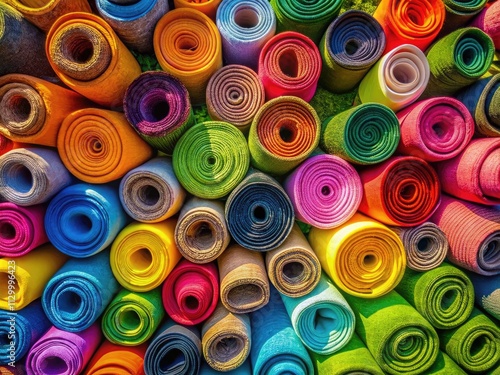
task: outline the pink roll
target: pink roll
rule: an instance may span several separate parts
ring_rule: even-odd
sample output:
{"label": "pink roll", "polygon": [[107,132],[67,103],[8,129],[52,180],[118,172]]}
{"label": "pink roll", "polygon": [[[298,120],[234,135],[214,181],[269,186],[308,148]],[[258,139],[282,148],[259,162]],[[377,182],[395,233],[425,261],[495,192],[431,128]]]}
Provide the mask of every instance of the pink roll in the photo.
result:
{"label": "pink roll", "polygon": [[496,1],[491,4],[491,5],[484,8],[473,20],[470,26],[478,28],[482,30],[491,37],[497,50],[500,50],[500,2]]}

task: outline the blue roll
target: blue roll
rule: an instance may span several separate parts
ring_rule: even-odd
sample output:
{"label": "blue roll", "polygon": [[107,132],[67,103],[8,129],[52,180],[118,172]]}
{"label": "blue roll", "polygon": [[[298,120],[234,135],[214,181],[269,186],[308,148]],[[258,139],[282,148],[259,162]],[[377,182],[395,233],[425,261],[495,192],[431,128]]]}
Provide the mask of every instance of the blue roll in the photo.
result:
{"label": "blue roll", "polygon": [[73,257],[82,258],[94,255],[111,245],[113,241],[120,231],[127,223],[127,216],[121,205],[117,188],[112,185],[96,185],[81,183],[67,187],[52,199],[47,209],[45,217],[45,226],[47,235],[51,243],[62,252]]}
{"label": "blue roll", "polygon": [[[235,369],[223,373],[226,375],[252,375],[252,371],[251,367],[250,362],[249,360],[246,360],[243,364]],[[198,375],[220,375],[222,372],[216,370],[212,368],[205,362],[203,362],[200,371]]]}
{"label": "blue roll", "polygon": [[42,296],[42,305],[46,315],[53,325],[59,329],[70,332],[80,332],[90,327],[100,316],[120,288],[112,272],[109,261],[109,249],[94,256],[82,259],[72,258],[57,272],[47,284]]}
{"label": "blue roll", "polygon": [[467,271],[467,274],[472,282],[474,288],[476,304],[481,307],[489,314],[500,321],[500,274],[493,276],[488,276],[480,275],[476,273]]}

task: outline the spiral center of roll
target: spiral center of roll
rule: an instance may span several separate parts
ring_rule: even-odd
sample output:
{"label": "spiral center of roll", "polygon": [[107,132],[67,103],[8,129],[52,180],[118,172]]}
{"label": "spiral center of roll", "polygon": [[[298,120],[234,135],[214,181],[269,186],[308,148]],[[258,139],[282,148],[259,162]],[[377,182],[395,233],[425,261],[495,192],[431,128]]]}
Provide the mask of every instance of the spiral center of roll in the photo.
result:
{"label": "spiral center of roll", "polygon": [[120,322],[123,327],[128,330],[133,330],[137,328],[140,324],[140,318],[136,311],[132,310],[127,310],[121,314],[121,322]]}
{"label": "spiral center of roll", "polygon": [[432,129],[435,134],[438,138],[442,138],[445,133],[444,126],[444,124],[440,122],[439,122],[432,125]]}
{"label": "spiral center of roll", "polygon": [[259,16],[254,9],[240,9],[235,12],[234,18],[234,22],[239,26],[246,29],[252,28],[256,26],[258,26],[257,25],[259,21]]}
{"label": "spiral center of roll", "polygon": [[58,308],[61,312],[61,316],[66,316],[74,314],[80,309],[82,302],[81,296],[73,291],[64,291],[59,295],[58,302]]}
{"label": "spiral center of roll", "polygon": [[15,165],[9,172],[8,184],[12,189],[17,191],[23,194],[28,192],[32,189],[33,185],[33,176],[29,168],[23,165]]}
{"label": "spiral center of roll", "polygon": [[284,122],[286,123],[281,124],[279,131],[280,138],[286,143],[290,143],[294,141],[296,137],[296,130],[294,126],[290,123]]}
{"label": "spiral center of roll", "polygon": [[141,186],[138,192],[138,198],[142,204],[146,205],[147,206],[153,206],[157,204],[160,199],[160,194],[157,188],[151,185],[144,185],[146,186]]}
{"label": "spiral center of roll", "polygon": [[219,357],[223,358],[226,362],[240,353],[240,346],[237,339],[234,337],[225,337],[221,339],[216,343],[216,347],[215,349]]}
{"label": "spiral center of roll", "polygon": [[353,40],[351,40],[347,42],[345,46],[345,51],[347,55],[351,56],[355,54],[358,50],[359,49],[359,45],[357,41]]}
{"label": "spiral center of roll", "polygon": [[239,307],[242,306],[252,306],[260,302],[262,297],[261,289],[257,285],[251,284],[242,284],[230,289],[227,295],[227,300],[230,305]]}
{"label": "spiral center of roll", "polygon": [[417,72],[416,71],[411,64],[406,63],[402,63],[396,64],[393,70],[393,76],[395,80],[401,84],[409,84],[413,82],[417,79],[417,75],[416,77]]}
{"label": "spiral center of roll", "polygon": [[331,329],[330,327],[335,326],[335,319],[332,314],[331,310],[325,308],[321,308],[317,310],[316,311],[314,315],[313,325],[315,330],[318,330],[323,331]]}
{"label": "spiral center of roll", "polygon": [[373,268],[375,267],[377,263],[377,259],[375,255],[372,254],[368,254],[363,257],[363,265],[368,268]]}
{"label": "spiral center of roll", "polygon": [[499,258],[500,256],[500,243],[497,241],[490,241],[487,246],[486,250],[483,255],[483,258],[486,263],[490,262],[495,263],[495,258]]}
{"label": "spiral center of roll", "polygon": [[188,54],[192,54],[192,52],[195,52],[198,48],[198,42],[196,39],[189,36],[179,37],[177,44],[177,49],[182,52]]}
{"label": "spiral center of roll", "polygon": [[256,221],[261,222],[265,221],[267,218],[267,211],[263,206],[259,205],[258,205],[254,207],[252,213]]}
{"label": "spiral center of roll", "polygon": [[407,185],[402,188],[400,192],[400,194],[403,199],[408,201],[413,199],[416,193],[416,188],[412,183],[411,185]]}
{"label": "spiral center of roll", "polygon": [[10,223],[5,223],[5,222],[0,224],[0,238],[4,240],[10,240],[14,239],[16,235],[16,231],[14,226]]}
{"label": "spiral center of roll", "polygon": [[290,263],[286,263],[283,267],[283,273],[285,277],[289,280],[293,282],[294,280],[298,279],[303,275],[304,271],[304,266],[302,263],[296,262],[288,262]]}
{"label": "spiral center of roll", "polygon": [[428,251],[430,247],[431,243],[431,242],[428,238],[424,237],[425,238],[421,238],[417,243],[417,249],[422,252]]}
{"label": "spiral center of roll", "polygon": [[[211,227],[208,222],[202,221],[193,226],[189,232],[188,230],[188,237],[192,238],[192,237],[196,238],[196,244],[195,248],[200,248],[205,249],[209,248],[213,245],[214,241],[214,235]],[[192,248],[194,244],[190,244]]]}
{"label": "spiral center of roll", "polygon": [[184,301],[184,305],[187,310],[193,311],[197,311],[199,307],[199,300],[194,296],[190,296],[190,295],[186,297]]}
{"label": "spiral center of roll", "polygon": [[457,298],[458,294],[456,290],[450,290],[446,291],[442,298],[440,303],[441,305],[441,309],[444,311],[448,310],[453,304]]}
{"label": "spiral center of roll", "polygon": [[465,48],[462,52],[462,60],[464,64],[468,66],[472,65],[475,61],[476,53],[475,49],[471,48]]}
{"label": "spiral center of roll", "polygon": [[10,114],[9,119],[10,120],[17,123],[21,123],[26,121],[29,119],[31,111],[32,110],[30,101],[27,98],[20,95],[13,95],[7,100],[6,106],[9,110]]}
{"label": "spiral center of roll", "polygon": [[330,187],[325,185],[321,189],[321,193],[323,196],[327,196],[331,194],[331,189]]}
{"label": "spiral center of roll", "polygon": [[134,265],[134,267],[141,271],[147,269],[151,264],[153,260],[153,259],[152,255],[149,249],[145,248],[140,248],[131,254],[130,259],[130,263]]}
{"label": "spiral center of roll", "polygon": [[470,353],[471,357],[474,357],[481,353],[488,344],[489,339],[485,336],[484,335],[480,335],[474,339],[470,348]]}
{"label": "spiral center of roll", "polygon": [[45,358],[44,358],[40,365],[40,368],[43,373],[54,375],[62,374],[67,372],[68,370],[68,366],[66,362],[62,358],[55,356],[50,356]]}
{"label": "spiral center of roll", "polygon": [[213,156],[209,156],[207,159],[208,164],[211,165],[215,165],[216,163],[216,158]]}
{"label": "spiral center of roll", "polygon": [[82,234],[87,233],[91,231],[93,225],[92,221],[87,215],[81,214],[75,214],[70,217],[68,225],[72,228],[77,232]]}
{"label": "spiral center of roll", "polygon": [[171,348],[161,359],[159,365],[160,370],[165,373],[170,372],[173,368],[177,367],[180,363],[184,363],[186,359],[184,354],[181,350],[176,348]]}
{"label": "spiral center of roll", "polygon": [[298,75],[298,59],[296,53],[293,51],[284,51],[280,56],[278,60],[279,67],[282,73],[287,76],[291,78],[296,78]]}

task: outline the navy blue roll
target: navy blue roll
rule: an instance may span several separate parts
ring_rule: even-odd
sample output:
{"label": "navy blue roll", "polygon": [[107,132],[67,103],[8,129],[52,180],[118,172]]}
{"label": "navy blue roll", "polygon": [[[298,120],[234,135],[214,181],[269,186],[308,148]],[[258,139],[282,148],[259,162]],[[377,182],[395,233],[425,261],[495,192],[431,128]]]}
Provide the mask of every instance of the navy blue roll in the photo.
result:
{"label": "navy blue roll", "polygon": [[82,258],[91,256],[109,247],[120,231],[127,223],[127,216],[120,202],[118,188],[113,185],[96,185],[84,183],[80,183],[65,188],[54,197],[48,206],[45,217],[45,226],[48,238],[55,247],[62,252],[73,257]]}
{"label": "navy blue roll", "polygon": [[472,282],[474,288],[476,304],[482,308],[490,315],[500,321],[500,274],[493,276],[486,276],[467,271],[467,274]]}
{"label": "navy blue roll", "polygon": [[42,303],[45,313],[54,326],[62,330],[70,332],[80,332],[91,326],[100,316],[120,288],[119,284],[113,275],[109,261],[109,249],[94,256],[82,259],[72,258],[57,272],[47,284],[42,295]]}
{"label": "navy blue roll", "polygon": [[240,245],[248,249],[263,252],[275,249],[283,243],[291,231],[294,223],[294,211],[292,203],[284,190],[275,179],[261,172],[252,172],[232,191],[227,200],[225,208],[225,214],[231,236]]}

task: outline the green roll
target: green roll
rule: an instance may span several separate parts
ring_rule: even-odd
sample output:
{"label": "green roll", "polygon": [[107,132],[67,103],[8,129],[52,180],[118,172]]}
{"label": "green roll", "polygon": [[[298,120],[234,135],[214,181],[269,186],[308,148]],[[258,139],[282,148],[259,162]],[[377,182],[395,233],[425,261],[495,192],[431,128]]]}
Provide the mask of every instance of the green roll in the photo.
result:
{"label": "green roll", "polygon": [[462,370],[448,355],[440,351],[436,360],[430,369],[425,373],[428,375],[459,375],[463,374],[466,375],[467,373]]}
{"label": "green roll", "polygon": [[484,8],[488,0],[443,0],[446,12],[445,21],[440,35],[445,35],[458,28],[466,25]]}

